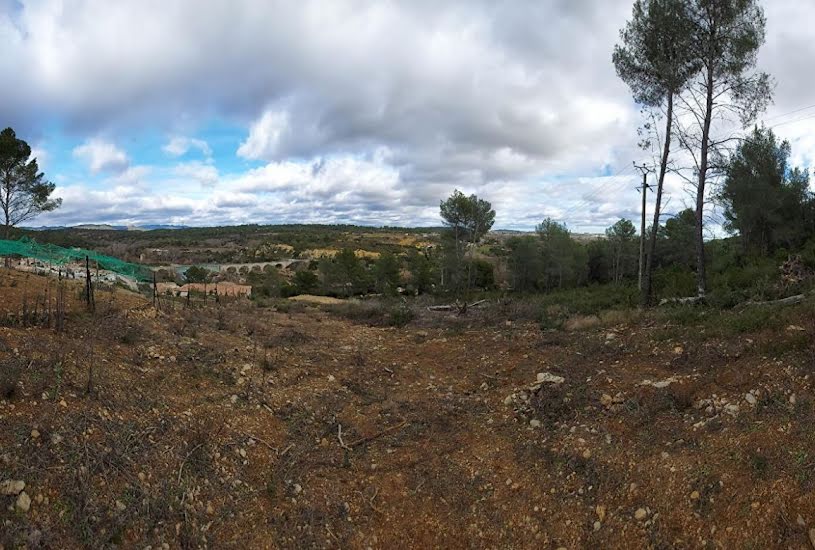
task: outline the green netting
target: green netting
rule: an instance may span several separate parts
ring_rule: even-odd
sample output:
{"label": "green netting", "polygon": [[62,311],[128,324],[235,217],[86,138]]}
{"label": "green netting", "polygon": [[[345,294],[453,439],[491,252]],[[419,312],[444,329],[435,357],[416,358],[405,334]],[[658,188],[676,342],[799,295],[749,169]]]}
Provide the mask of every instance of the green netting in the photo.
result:
{"label": "green netting", "polygon": [[127,262],[89,250],[78,248],[65,248],[50,244],[41,244],[23,236],[20,240],[0,240],[0,256],[16,256],[34,259],[54,265],[62,265],[74,262],[85,262],[86,257],[90,260],[92,267],[106,270],[120,274],[142,282],[152,281],[152,272],[148,267],[141,265]]}

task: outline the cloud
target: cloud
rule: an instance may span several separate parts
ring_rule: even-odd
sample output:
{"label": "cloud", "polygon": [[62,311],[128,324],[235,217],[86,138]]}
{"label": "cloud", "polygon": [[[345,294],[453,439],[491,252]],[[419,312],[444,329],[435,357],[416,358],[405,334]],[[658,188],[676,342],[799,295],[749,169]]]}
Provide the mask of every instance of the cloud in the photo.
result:
{"label": "cloud", "polygon": [[219,176],[217,168],[211,164],[197,161],[193,161],[179,164],[172,170],[175,175],[180,177],[194,180],[203,186],[213,186],[218,182]]}
{"label": "cloud", "polygon": [[285,133],[288,129],[288,117],[285,112],[267,111],[250,127],[249,135],[237,150],[237,155],[244,158],[254,160],[264,159],[271,160],[278,157],[278,148]]}
{"label": "cloud", "polygon": [[192,149],[196,149],[202,153],[205,157],[211,157],[213,151],[205,140],[181,136],[177,136],[170,139],[170,141],[162,147],[162,150],[169,155],[175,157],[179,157],[184,155]]}
{"label": "cloud", "polygon": [[[544,215],[562,216],[573,228],[594,230],[619,216],[637,213],[636,191],[604,188],[602,178],[646,157],[637,147],[637,127],[642,122],[626,86],[617,78],[610,59],[619,31],[631,13],[632,0],[567,0],[500,2],[485,0],[396,0],[389,2],[334,0],[201,2],[180,0],[163,5],[160,11],[138,0],[75,0],[67,10],[59,0],[29,1],[0,12],[1,80],[17,84],[0,88],[0,117],[37,143],[48,128],[59,127],[77,143],[100,134],[120,143],[134,143],[131,153],[160,150],[174,158],[161,167],[155,158],[133,158],[134,165],[156,164],[152,175],[141,179],[147,196],[166,195],[186,178],[208,186],[208,203],[188,212],[189,220],[270,221],[274,219],[419,223],[438,223],[438,202],[457,187],[484,195],[497,205],[500,225],[532,227]],[[808,68],[815,51],[808,22],[815,20],[815,4],[798,0],[765,1],[768,21],[767,41],[758,62],[779,81],[769,118],[813,103],[806,95],[815,83],[815,73]],[[105,154],[91,151],[92,140],[77,148],[94,173],[126,172],[131,160],[110,144]],[[811,163],[815,153],[809,125],[799,122],[778,128],[780,137],[790,137],[796,159]],[[174,136],[164,144],[147,146],[138,141],[146,135]],[[172,164],[173,159],[196,153],[213,162]],[[572,190],[597,189],[597,196],[588,202]],[[223,141],[217,132],[225,126],[235,133]],[[677,205],[685,198],[675,191],[670,198]]]}
{"label": "cloud", "polygon": [[128,167],[130,162],[126,153],[111,143],[103,141],[99,139],[90,139],[80,146],[73,149],[73,156],[84,161],[93,175],[101,172],[118,173],[125,171]]}

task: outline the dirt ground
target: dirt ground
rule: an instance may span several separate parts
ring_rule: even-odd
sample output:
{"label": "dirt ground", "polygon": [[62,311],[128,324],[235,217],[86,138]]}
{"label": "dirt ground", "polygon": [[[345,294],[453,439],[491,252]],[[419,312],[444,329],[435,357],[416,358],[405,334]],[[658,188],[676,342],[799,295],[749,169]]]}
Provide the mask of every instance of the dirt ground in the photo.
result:
{"label": "dirt ground", "polygon": [[[726,339],[704,337],[699,330],[647,315],[613,316],[571,332],[541,330],[536,324],[423,312],[404,329],[358,324],[310,305],[298,304],[285,313],[240,302],[193,309],[154,310],[147,301],[133,295],[91,315],[77,302],[62,334],[49,327],[0,327],[0,483],[0,522],[0,548],[569,548],[810,548],[809,530],[815,526],[815,433],[813,429],[813,316],[806,311],[780,331],[757,330]],[[12,309],[21,286],[0,286],[0,308]]]}

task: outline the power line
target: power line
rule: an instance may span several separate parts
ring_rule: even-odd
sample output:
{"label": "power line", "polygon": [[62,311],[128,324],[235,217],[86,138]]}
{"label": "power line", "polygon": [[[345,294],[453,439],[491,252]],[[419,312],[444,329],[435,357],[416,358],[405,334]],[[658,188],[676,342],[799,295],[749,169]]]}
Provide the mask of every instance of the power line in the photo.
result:
{"label": "power line", "polygon": [[770,129],[772,129],[789,124],[800,122],[807,120],[815,119],[815,114],[811,114],[811,115],[791,120],[779,123],[768,127]]}
{"label": "power line", "polygon": [[800,112],[810,109],[815,108],[815,104],[813,104],[808,106],[802,107],[794,110],[767,118],[761,120],[765,122],[772,120],[785,117],[786,116]]}
{"label": "power line", "polygon": [[601,193],[609,191],[611,186],[615,187],[614,191],[620,191],[623,187],[628,185],[629,181],[619,181],[615,180],[627,172],[633,170],[633,166],[626,165],[614,174],[605,178],[609,179],[597,189],[591,192],[577,203],[573,205],[563,213],[562,217],[565,219],[573,214],[578,210],[585,208],[594,202],[592,199]]}

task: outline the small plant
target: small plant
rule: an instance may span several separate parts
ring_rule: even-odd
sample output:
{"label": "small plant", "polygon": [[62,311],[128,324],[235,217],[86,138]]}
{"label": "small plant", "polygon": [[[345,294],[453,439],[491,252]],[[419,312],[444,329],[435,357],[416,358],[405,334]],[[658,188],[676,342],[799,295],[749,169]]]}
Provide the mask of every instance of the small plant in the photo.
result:
{"label": "small plant", "polygon": [[13,361],[8,361],[0,370],[0,399],[10,400],[16,395],[19,381],[21,376],[21,366],[19,362],[15,360]]}
{"label": "small plant", "polygon": [[396,327],[403,327],[410,323],[414,319],[415,315],[413,311],[404,303],[403,303],[391,309],[390,314],[389,325]]}

